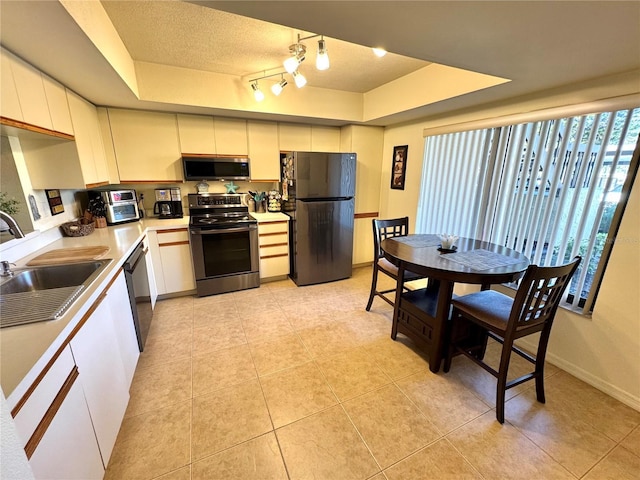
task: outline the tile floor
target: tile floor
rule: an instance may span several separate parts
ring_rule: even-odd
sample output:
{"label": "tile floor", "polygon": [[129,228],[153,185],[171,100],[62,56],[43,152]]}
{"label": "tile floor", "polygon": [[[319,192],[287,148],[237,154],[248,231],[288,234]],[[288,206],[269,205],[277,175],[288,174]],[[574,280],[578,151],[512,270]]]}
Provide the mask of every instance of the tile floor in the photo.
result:
{"label": "tile floor", "polygon": [[[640,479],[640,413],[628,407],[553,366],[547,366],[546,405],[537,404],[531,381],[509,391],[504,426],[494,420],[494,378],[461,356],[455,359],[450,373],[431,374],[426,361],[401,335],[396,342],[389,339],[392,308],[377,298],[371,312],[365,311],[372,269],[360,267],[348,281],[298,288],[290,281],[271,282],[257,289],[202,298],[184,297],[159,302],[145,352],[141,355],[131,390],[130,402],[106,474],[107,479],[203,480],[208,479],[367,479],[380,480],[443,479]],[[517,355],[511,370],[514,375],[527,366]],[[497,345],[491,345],[486,355],[497,359]]]}

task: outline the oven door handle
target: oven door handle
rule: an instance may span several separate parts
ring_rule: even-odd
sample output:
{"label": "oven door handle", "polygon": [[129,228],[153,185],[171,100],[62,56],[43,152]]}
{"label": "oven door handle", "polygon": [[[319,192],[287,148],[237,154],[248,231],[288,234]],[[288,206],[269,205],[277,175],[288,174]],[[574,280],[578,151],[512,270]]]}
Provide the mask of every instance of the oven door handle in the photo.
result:
{"label": "oven door handle", "polygon": [[190,232],[195,235],[204,235],[221,234],[237,232],[248,232],[257,229],[257,226],[252,226],[250,227],[243,227],[231,228],[215,229],[207,230],[195,229],[191,228]]}

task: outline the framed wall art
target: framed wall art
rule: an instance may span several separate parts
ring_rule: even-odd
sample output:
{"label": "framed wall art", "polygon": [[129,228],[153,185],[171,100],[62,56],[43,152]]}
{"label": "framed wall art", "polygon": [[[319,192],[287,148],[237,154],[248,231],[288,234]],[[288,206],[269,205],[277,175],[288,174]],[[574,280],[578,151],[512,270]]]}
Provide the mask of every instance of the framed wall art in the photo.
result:
{"label": "framed wall art", "polygon": [[50,208],[52,215],[60,214],[64,212],[64,206],[61,197],[60,191],[56,189],[50,190],[45,190],[47,198]]}
{"label": "framed wall art", "polygon": [[390,189],[395,189],[404,190],[405,183],[406,165],[407,160],[408,144],[403,146],[394,146],[393,152],[391,182]]}

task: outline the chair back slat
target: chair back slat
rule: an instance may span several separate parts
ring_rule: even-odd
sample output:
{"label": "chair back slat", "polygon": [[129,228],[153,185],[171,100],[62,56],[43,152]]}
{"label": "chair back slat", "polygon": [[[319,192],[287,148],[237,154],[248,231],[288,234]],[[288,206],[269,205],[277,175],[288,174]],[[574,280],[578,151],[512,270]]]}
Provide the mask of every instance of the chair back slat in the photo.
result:
{"label": "chair back slat", "polygon": [[582,258],[577,256],[569,264],[552,267],[541,267],[534,265],[529,266],[521,282],[513,304],[510,316],[508,330],[530,327],[547,322],[552,321],[564,293]]}
{"label": "chair back slat", "polygon": [[382,241],[389,238],[408,235],[409,225],[409,221],[408,217],[404,217],[400,218],[383,220],[375,219],[372,222],[374,242],[374,248],[377,253],[377,258],[383,258],[383,253],[381,246]]}

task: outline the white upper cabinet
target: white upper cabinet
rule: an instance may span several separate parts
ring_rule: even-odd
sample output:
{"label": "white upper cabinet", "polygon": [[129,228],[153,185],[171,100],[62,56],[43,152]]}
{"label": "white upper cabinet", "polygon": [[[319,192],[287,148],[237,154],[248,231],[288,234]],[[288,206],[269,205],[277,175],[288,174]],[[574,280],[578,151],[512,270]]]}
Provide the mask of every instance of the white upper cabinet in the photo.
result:
{"label": "white upper cabinet", "polygon": [[178,114],[177,118],[179,133],[180,147],[182,153],[204,154],[217,154],[214,126],[214,119],[210,116],[192,115]]}
{"label": "white upper cabinet", "polygon": [[214,117],[215,143],[217,151],[216,153],[220,155],[239,156],[248,156],[248,151],[247,126],[247,121],[242,119],[225,118],[219,117]]}
{"label": "white upper cabinet", "polygon": [[23,117],[13,76],[11,67],[12,63],[10,54],[3,49],[0,49],[0,116],[14,120],[23,121]]}
{"label": "white upper cabinet", "polygon": [[75,135],[75,141],[78,153],[79,161],[84,181],[87,187],[95,186],[109,183],[109,175],[96,107],[71,91],[68,91],[68,98]]}
{"label": "white upper cabinet", "polygon": [[96,107],[71,91],[67,91],[66,96],[68,100],[75,141],[59,139],[54,136],[41,135],[35,136],[26,136],[20,140],[31,183],[34,189],[79,189],[92,188],[109,184],[110,179]]}
{"label": "white upper cabinet", "polygon": [[140,181],[170,182],[175,183],[182,182],[183,177],[181,165],[181,156],[176,115],[159,113],[116,109],[109,109],[109,119],[117,164],[121,183],[134,183]]}
{"label": "white upper cabinet", "polygon": [[51,130],[54,130],[49,113],[42,77],[39,71],[17,57],[13,57],[12,62],[12,71],[24,122]]}
{"label": "white upper cabinet", "polygon": [[47,76],[43,74],[42,78],[46,97],[52,124],[53,130],[71,135],[75,135],[71,117],[70,108],[67,97],[67,93],[64,86]]}
{"label": "white upper cabinet", "polygon": [[279,181],[280,177],[280,160],[279,155],[278,128],[276,123],[248,120],[247,125],[249,151],[251,180],[256,181]]}
{"label": "white upper cabinet", "polygon": [[4,49],[0,49],[1,62],[0,69],[1,74],[0,95],[0,115],[5,118],[16,122],[5,122],[12,126],[24,129],[69,139],[74,134],[65,87]]}
{"label": "white upper cabinet", "polygon": [[97,114],[100,131],[102,137],[106,164],[107,166],[110,184],[116,184],[120,183],[119,173],[112,138],[111,130],[109,122],[108,111],[105,107],[97,107]]}
{"label": "white upper cabinet", "polygon": [[278,123],[279,147],[281,151],[311,151],[311,125],[288,124]]}
{"label": "white upper cabinet", "polygon": [[311,151],[316,152],[340,152],[340,127],[321,126],[311,125]]}

